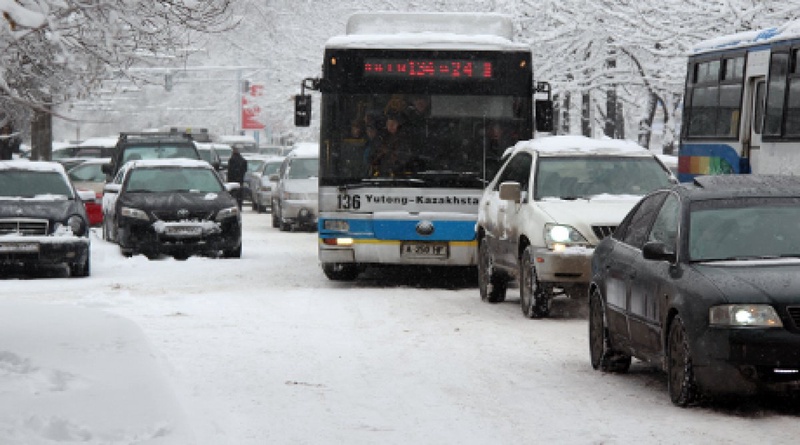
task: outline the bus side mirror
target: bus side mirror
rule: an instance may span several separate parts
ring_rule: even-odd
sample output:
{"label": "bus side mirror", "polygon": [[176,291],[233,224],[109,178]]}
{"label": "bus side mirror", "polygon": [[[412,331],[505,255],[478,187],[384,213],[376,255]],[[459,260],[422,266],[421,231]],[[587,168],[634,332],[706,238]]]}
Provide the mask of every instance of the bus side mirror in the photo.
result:
{"label": "bus side mirror", "polygon": [[535,119],[536,131],[549,133],[553,132],[553,100],[535,100]]}
{"label": "bus side mirror", "polygon": [[310,95],[295,95],[295,126],[302,127],[306,127],[310,126],[311,116],[312,100]]}

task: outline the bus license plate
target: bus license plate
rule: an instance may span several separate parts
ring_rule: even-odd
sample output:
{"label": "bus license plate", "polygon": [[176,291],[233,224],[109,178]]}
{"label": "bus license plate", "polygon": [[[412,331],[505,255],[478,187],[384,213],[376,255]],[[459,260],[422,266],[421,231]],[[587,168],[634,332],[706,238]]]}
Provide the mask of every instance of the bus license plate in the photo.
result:
{"label": "bus license plate", "polygon": [[39,251],[39,243],[22,242],[18,243],[10,242],[12,243],[0,243],[0,252],[7,253],[34,253]]}
{"label": "bus license plate", "polygon": [[410,258],[431,258],[440,259],[447,258],[449,253],[447,243],[427,242],[407,242],[401,244],[401,257]]}

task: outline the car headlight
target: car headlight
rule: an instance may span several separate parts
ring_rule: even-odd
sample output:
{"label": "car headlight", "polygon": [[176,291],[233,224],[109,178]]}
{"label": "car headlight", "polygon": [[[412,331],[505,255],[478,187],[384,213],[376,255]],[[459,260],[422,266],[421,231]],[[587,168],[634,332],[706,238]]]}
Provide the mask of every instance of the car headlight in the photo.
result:
{"label": "car headlight", "polygon": [[120,210],[122,216],[134,219],[138,219],[146,221],[150,220],[146,212],[139,209],[127,207],[122,207]]}
{"label": "car headlight", "polygon": [[236,205],[232,207],[226,208],[221,210],[217,213],[216,220],[219,221],[232,217],[237,217],[240,213],[239,209]]}
{"label": "car headlight", "polygon": [[742,304],[738,305],[722,305],[711,307],[709,311],[709,322],[711,326],[740,327],[782,327],[783,325],[774,308],[770,305],[758,304]]}
{"label": "car headlight", "polygon": [[77,215],[71,215],[67,221],[67,225],[71,231],[75,236],[84,236],[87,226],[86,221],[81,217]]}
{"label": "car headlight", "polygon": [[584,245],[588,245],[588,242],[584,236],[573,227],[566,225],[548,223],[545,225],[544,234],[545,241],[548,248],[554,250],[561,250],[567,246]]}

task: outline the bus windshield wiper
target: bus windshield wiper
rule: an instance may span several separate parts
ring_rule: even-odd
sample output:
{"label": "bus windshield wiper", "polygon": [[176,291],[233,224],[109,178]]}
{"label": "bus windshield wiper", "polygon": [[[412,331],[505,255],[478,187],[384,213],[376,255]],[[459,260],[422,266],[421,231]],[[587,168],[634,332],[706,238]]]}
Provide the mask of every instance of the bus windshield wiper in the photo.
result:
{"label": "bus windshield wiper", "polygon": [[367,187],[376,186],[384,186],[388,185],[393,186],[413,186],[424,185],[425,181],[421,179],[409,178],[365,178],[367,179],[362,179],[360,183],[339,185],[339,190],[347,190]]}

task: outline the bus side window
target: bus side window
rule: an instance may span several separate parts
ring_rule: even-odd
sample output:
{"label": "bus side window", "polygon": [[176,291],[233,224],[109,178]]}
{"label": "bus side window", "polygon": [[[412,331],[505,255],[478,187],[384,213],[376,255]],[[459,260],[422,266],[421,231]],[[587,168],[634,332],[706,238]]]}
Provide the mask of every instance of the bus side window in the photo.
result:
{"label": "bus side window", "polygon": [[784,113],[784,105],[786,93],[786,87],[788,71],[788,54],[784,53],[774,53],[771,57],[765,116],[764,133],[765,136],[781,136]]}

